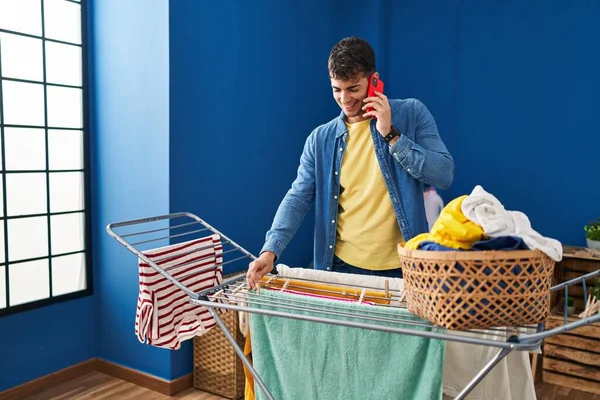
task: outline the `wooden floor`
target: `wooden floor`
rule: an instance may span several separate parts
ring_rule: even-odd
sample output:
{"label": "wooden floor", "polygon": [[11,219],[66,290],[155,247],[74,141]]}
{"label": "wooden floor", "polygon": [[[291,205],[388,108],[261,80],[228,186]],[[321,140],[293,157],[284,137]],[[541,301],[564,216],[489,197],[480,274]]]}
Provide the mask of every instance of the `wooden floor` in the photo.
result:
{"label": "wooden floor", "polygon": [[[191,389],[187,390],[175,396],[170,397],[99,372],[93,372],[81,377],[46,390],[36,395],[28,397],[22,400],[78,400],[93,399],[100,400],[107,399],[130,400],[134,399],[153,400],[179,399],[184,400],[224,400],[218,396]],[[548,384],[536,384],[537,400],[600,400],[600,396]]]}
{"label": "wooden floor", "polygon": [[192,400],[221,400],[224,398],[192,389],[190,389],[173,396],[168,396],[99,372],[92,372],[81,377],[67,382],[24,399],[22,400],[80,400],[89,399],[104,400],[102,399],[127,400],[140,399],[147,400],[165,400],[169,399]]}

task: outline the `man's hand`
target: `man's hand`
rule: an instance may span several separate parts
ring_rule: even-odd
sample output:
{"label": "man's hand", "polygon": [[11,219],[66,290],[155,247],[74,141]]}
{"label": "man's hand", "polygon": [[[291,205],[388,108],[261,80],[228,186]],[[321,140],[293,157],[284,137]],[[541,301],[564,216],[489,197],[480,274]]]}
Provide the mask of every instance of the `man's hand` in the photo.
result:
{"label": "man's hand", "polygon": [[364,110],[368,108],[373,108],[373,110],[364,114],[363,117],[371,116],[377,118],[376,127],[382,136],[385,136],[390,133],[392,129],[391,116],[391,110],[388,99],[385,95],[379,92],[375,91],[376,96],[364,98],[365,105],[361,108]]}
{"label": "man's hand", "polygon": [[275,257],[275,254],[268,251],[265,251],[255,260],[249,264],[249,268],[247,274],[247,279],[248,285],[250,289],[254,289],[262,277],[273,270]]}

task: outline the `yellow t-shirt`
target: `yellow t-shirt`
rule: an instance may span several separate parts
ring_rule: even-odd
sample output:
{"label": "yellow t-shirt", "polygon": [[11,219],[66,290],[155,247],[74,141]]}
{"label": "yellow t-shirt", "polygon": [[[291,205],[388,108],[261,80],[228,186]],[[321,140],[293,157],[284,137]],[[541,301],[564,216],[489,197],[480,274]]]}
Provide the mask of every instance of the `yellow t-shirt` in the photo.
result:
{"label": "yellow t-shirt", "polygon": [[348,130],[345,152],[343,156],[340,177],[340,191],[335,254],[344,261],[354,266],[372,270],[384,270],[400,267],[397,244],[403,242],[393,207],[375,152],[369,126],[370,120],[352,124],[346,123]]}

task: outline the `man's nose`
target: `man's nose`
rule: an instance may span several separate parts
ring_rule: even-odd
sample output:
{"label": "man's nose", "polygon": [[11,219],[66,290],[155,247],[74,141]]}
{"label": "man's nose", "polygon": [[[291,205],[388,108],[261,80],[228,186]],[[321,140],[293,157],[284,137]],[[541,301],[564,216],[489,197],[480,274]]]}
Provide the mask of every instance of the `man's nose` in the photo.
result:
{"label": "man's nose", "polygon": [[350,100],[350,97],[348,93],[342,91],[341,96],[341,101],[344,105],[345,104]]}

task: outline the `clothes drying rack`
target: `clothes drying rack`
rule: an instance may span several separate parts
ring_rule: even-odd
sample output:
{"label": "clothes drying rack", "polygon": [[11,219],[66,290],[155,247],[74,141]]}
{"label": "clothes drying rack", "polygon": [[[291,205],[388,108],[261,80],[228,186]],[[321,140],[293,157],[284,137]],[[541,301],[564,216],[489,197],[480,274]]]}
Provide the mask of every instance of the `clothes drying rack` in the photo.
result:
{"label": "clothes drying rack", "polygon": [[[239,312],[256,313],[274,317],[290,318],[299,320],[408,335],[495,347],[498,351],[459,393],[454,400],[463,400],[500,361],[513,351],[534,351],[539,348],[544,339],[600,321],[600,313],[571,322],[567,320],[567,300],[569,287],[578,284],[583,284],[584,299],[588,293],[586,280],[600,276],[599,270],[554,286],[550,290],[555,293],[563,289],[565,301],[563,325],[547,330],[543,325],[494,328],[483,330],[475,329],[461,332],[447,330],[420,319],[401,318],[392,320],[399,326],[390,326],[390,315],[376,312],[379,305],[364,312],[345,313],[343,308],[338,308],[333,300],[331,306],[317,308],[302,300],[302,296],[290,296],[289,300],[275,303],[247,286],[245,271],[255,256],[205,221],[192,213],[180,212],[140,219],[111,223],[106,226],[108,234],[153,268],[186,294],[192,304],[206,307],[259,387],[268,399],[274,398],[216,311],[234,310]],[[144,255],[144,251],[161,246],[185,242],[218,233],[223,247],[223,265],[238,263],[236,270],[244,272],[227,279],[219,285],[197,293],[191,290],[178,279]],[[364,295],[366,289],[384,291],[390,299],[389,304],[380,307],[405,307],[403,291],[362,285],[355,288],[361,291],[364,302],[370,299]],[[275,269],[265,277],[267,281],[279,276]],[[314,315],[300,315],[293,311],[309,311]],[[251,307],[249,303],[266,306],[271,309]],[[342,320],[332,317],[341,315],[348,319]],[[337,285],[333,283],[320,281],[318,283]],[[304,278],[295,278],[290,278],[296,281]],[[343,284],[346,288],[353,285]]]}

